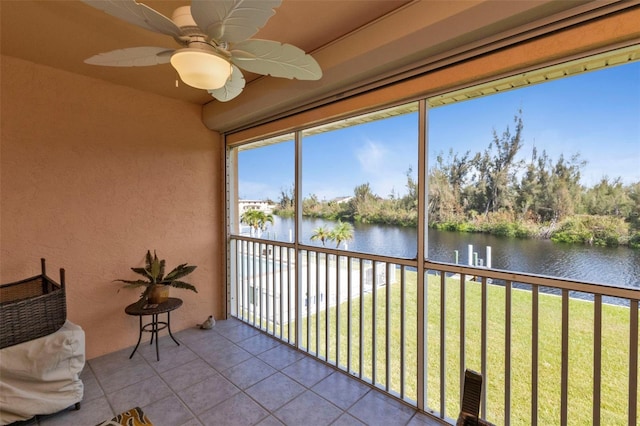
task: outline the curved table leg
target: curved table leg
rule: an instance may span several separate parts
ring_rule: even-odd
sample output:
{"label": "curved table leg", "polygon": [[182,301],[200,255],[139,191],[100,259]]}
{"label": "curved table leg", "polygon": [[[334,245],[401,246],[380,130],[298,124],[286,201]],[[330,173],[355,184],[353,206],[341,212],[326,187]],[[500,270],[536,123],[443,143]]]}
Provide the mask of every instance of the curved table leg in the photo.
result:
{"label": "curved table leg", "polygon": [[173,341],[179,346],[180,346],[180,344],[174,337],[171,332],[170,325],[170,312],[167,312],[167,326],[169,334]]}
{"label": "curved table leg", "polygon": [[139,337],[136,345],[134,349],[129,358],[130,359],[132,358],[136,351],[140,343],[143,330],[142,320],[142,316],[139,316]]}

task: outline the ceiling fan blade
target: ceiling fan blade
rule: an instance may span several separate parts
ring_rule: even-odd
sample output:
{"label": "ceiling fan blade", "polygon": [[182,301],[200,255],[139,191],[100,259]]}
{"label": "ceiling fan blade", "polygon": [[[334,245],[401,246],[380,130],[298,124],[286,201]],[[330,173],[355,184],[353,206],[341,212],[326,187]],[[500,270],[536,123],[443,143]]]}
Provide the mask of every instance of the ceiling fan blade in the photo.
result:
{"label": "ceiling fan blade", "polygon": [[263,27],[270,18],[275,13],[274,9],[281,5],[281,0],[210,0],[204,1],[193,0],[191,7],[191,13],[199,28],[215,41],[235,43],[247,40]]}
{"label": "ceiling fan blade", "polygon": [[88,64],[104,66],[123,67],[151,66],[170,62],[171,55],[175,50],[159,47],[136,47],[132,48],[121,49],[95,55],[83,61]]}
{"label": "ceiling fan blade", "polygon": [[245,86],[245,80],[243,75],[240,69],[236,66],[232,64],[232,73],[230,77],[224,86],[218,89],[208,90],[208,94],[209,93],[216,99],[222,102],[228,101],[234,98],[240,94]]}
{"label": "ceiling fan blade", "polygon": [[180,28],[170,19],[144,4],[138,3],[134,0],[80,0],[84,3],[95,8],[103,11],[110,15],[147,30],[169,35],[175,38],[179,38],[182,34]]}
{"label": "ceiling fan blade", "polygon": [[319,80],[322,76],[322,71],[319,65],[313,57],[295,46],[274,41],[253,39],[234,44],[230,50],[232,62],[242,69],[259,74],[285,78],[295,78],[301,80]]}

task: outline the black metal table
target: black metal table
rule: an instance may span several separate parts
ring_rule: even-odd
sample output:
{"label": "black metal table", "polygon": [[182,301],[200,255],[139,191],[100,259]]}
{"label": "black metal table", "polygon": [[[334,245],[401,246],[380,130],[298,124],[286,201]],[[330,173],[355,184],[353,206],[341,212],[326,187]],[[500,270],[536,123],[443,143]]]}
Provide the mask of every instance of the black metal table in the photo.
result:
{"label": "black metal table", "polygon": [[[130,360],[135,353],[140,343],[143,332],[151,332],[151,337],[150,344],[156,343],[156,352],[157,360],[159,361],[158,338],[158,332],[166,328],[174,342],[179,346],[179,342],[173,337],[170,327],[170,312],[180,307],[184,302],[178,298],[168,298],[168,300],[152,308],[144,308],[145,305],[137,302],[130,305],[125,308],[125,314],[139,317],[139,335],[137,343],[129,358]],[[151,322],[143,325],[143,321],[142,316],[152,316]],[[163,313],[167,314],[166,321],[159,321],[158,316]]]}

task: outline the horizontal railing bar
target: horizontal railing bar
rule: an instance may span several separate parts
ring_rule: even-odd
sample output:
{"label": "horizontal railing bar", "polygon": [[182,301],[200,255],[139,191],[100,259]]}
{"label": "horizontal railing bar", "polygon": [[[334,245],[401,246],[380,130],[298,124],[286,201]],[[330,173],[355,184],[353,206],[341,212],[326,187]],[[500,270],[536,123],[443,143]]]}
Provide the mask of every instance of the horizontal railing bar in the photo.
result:
{"label": "horizontal railing bar", "polygon": [[[263,243],[267,242],[271,244],[278,245],[285,247],[291,248],[295,248],[295,244],[289,242],[274,240],[267,240],[263,238],[244,235],[234,235],[229,238],[235,240],[244,241],[256,243]],[[312,252],[318,247],[312,246],[307,246],[312,248]]]}
{"label": "horizontal railing bar", "polygon": [[[301,244],[296,245],[300,250],[307,251],[344,256],[346,254],[352,257],[365,259],[380,262],[391,263],[399,265],[414,266],[418,263],[415,259],[407,259],[384,255],[357,252],[334,248]],[[266,240],[261,238],[245,236],[233,236],[231,238],[239,240],[261,242],[263,243],[267,241],[271,244],[281,245],[287,247],[294,248],[294,244],[288,242],[273,240]]]}

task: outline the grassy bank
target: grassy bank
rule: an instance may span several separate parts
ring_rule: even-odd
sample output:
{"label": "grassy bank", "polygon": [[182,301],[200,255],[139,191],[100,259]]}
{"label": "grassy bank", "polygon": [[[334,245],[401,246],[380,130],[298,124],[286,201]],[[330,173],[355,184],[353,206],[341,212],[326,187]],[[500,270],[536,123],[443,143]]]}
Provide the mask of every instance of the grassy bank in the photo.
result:
{"label": "grassy bank", "polygon": [[[405,324],[404,349],[404,393],[408,398],[417,399],[417,336],[416,273],[407,271],[405,285],[405,306],[401,304],[401,284],[389,285],[389,329],[386,328],[387,296],[385,287],[378,288],[375,302],[372,294],[366,294],[362,301],[358,297],[351,300],[351,369],[370,379],[375,372],[376,382],[399,393],[401,389],[401,343],[400,320]],[[608,425],[626,424],[628,392],[629,326],[629,308],[604,304],[602,315],[602,371],[601,422]],[[571,299],[569,306],[569,418],[571,424],[590,424],[592,412],[593,364],[593,303]],[[558,424],[560,420],[561,340],[561,297],[541,294],[539,301],[539,345],[538,424]],[[511,398],[512,424],[531,424],[531,339],[532,293],[522,290],[512,290]],[[505,318],[505,288],[489,284],[488,289],[487,364],[487,418],[497,424],[504,424]],[[339,365],[346,366],[348,361],[347,344],[349,333],[347,326],[348,302],[329,310],[328,323],[324,311],[309,317],[311,331],[307,337],[307,320],[302,323],[303,346],[325,358],[335,360],[339,349]],[[445,327],[446,413],[455,419],[459,410],[460,302],[460,285],[457,279],[446,279]],[[441,290],[439,277],[430,276],[428,282],[427,377],[428,407],[439,409],[440,367]],[[465,311],[466,333],[464,342],[466,367],[481,371],[481,285],[468,281],[465,288]],[[376,367],[373,363],[373,313],[375,309]],[[340,316],[340,329],[338,334],[336,318],[338,312]],[[361,340],[363,344],[362,364],[359,355]],[[387,356],[390,364],[388,379],[386,375]],[[327,323],[330,343],[326,344]],[[362,317],[362,334],[359,326]]]}

